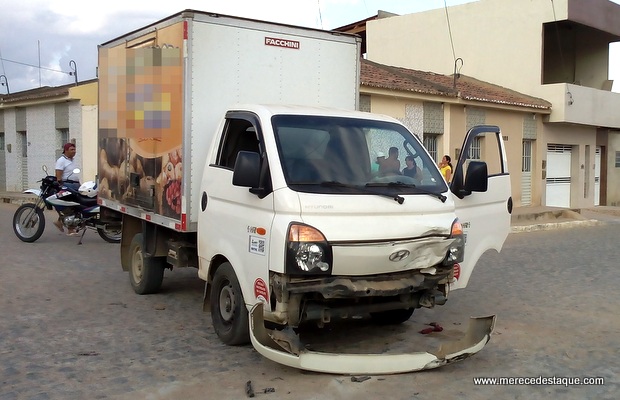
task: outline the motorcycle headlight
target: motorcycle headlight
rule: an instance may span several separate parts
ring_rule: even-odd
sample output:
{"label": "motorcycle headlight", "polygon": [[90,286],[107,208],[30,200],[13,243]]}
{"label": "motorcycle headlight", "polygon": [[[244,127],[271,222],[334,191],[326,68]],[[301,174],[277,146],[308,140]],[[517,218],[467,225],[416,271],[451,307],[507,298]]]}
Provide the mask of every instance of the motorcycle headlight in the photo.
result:
{"label": "motorcycle headlight", "polygon": [[462,262],[464,258],[465,242],[465,237],[462,226],[457,217],[453,222],[451,228],[451,233],[449,239],[453,240],[453,241],[449,248],[443,263],[445,265],[452,265],[456,263]]}
{"label": "motorcycle headlight", "polygon": [[332,266],[332,254],[331,247],[322,233],[313,227],[307,225],[294,223],[289,226],[287,235],[285,269],[287,274],[293,275],[312,274],[327,275],[331,274]]}

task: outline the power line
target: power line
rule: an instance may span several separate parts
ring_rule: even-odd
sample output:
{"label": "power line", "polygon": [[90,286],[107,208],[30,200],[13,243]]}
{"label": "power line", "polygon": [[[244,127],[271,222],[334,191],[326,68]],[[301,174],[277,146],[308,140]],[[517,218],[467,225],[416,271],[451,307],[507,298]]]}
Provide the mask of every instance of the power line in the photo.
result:
{"label": "power line", "polygon": [[324,29],[323,26],[322,16],[320,4],[320,0],[317,0],[317,5],[318,9],[319,19],[321,29]]}
{"label": "power line", "polygon": [[73,72],[67,72],[60,70],[56,70],[51,68],[41,67],[37,65],[30,64],[16,61],[3,58],[0,57],[0,61],[4,61],[16,64],[35,68],[40,69],[46,70],[54,72],[63,73],[69,75],[73,74],[71,73]]}
{"label": "power line", "polygon": [[454,48],[453,37],[452,35],[450,22],[448,12],[447,0],[444,0],[444,6],[447,22],[449,34],[451,45],[453,55],[453,59],[456,61],[455,49]]}
{"label": "power line", "polygon": [[2,58],[2,54],[0,49],[0,64],[2,68],[2,74],[5,74],[6,73],[3,60]]}

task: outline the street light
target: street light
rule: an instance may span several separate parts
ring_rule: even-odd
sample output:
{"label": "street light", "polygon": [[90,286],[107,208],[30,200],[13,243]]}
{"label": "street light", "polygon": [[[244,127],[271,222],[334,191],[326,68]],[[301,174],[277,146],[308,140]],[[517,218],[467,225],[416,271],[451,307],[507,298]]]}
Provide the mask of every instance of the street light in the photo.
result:
{"label": "street light", "polygon": [[77,67],[77,66],[74,60],[70,60],[69,65],[73,70],[72,72],[69,72],[69,75],[75,77],[75,82],[76,86],[78,84]]}
{"label": "street light", "polygon": [[[10,94],[10,92],[8,80],[6,76],[4,75],[0,75],[0,85],[8,87],[7,88],[7,94]],[[4,78],[4,82],[2,82],[2,78]]]}

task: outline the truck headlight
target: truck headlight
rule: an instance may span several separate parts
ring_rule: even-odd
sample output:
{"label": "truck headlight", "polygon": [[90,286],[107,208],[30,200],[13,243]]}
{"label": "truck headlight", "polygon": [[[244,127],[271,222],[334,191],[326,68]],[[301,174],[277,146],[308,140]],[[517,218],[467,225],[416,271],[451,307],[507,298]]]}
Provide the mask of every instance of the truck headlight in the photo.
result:
{"label": "truck headlight", "polygon": [[294,223],[289,226],[287,236],[285,268],[287,274],[295,275],[306,274],[319,274],[324,275],[331,274],[332,264],[332,254],[331,247],[321,232],[311,226]]}
{"label": "truck headlight", "polygon": [[453,222],[451,228],[451,233],[448,239],[452,239],[453,241],[449,248],[443,263],[445,265],[452,265],[456,263],[462,262],[464,258],[465,242],[465,238],[462,226],[457,217]]}

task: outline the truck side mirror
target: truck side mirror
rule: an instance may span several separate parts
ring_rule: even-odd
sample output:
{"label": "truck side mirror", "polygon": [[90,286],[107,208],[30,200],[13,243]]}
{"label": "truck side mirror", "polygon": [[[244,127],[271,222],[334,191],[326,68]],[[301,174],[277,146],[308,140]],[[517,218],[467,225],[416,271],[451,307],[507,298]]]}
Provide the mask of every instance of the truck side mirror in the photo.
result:
{"label": "truck side mirror", "polygon": [[469,195],[473,192],[486,192],[488,188],[488,170],[486,162],[482,161],[471,161],[468,163],[465,181],[462,186],[457,182],[462,182],[462,170],[460,170],[460,176],[455,178],[451,187],[454,194],[461,199]]}
{"label": "truck side mirror", "polygon": [[260,156],[257,152],[239,151],[235,162],[232,182],[234,186],[257,188],[260,184]]}
{"label": "truck side mirror", "polygon": [[488,188],[488,171],[486,162],[480,161],[470,161],[467,170],[464,187],[465,191],[470,192],[486,192]]}

